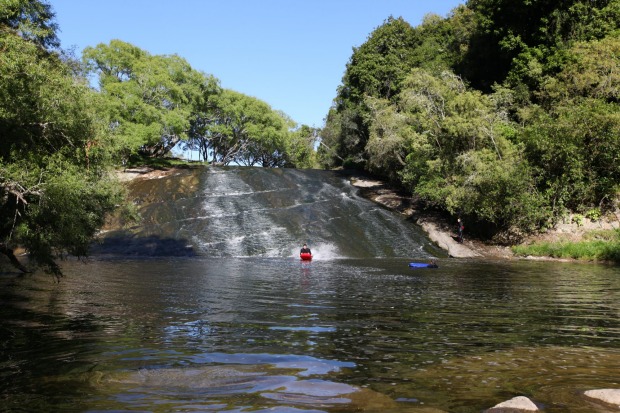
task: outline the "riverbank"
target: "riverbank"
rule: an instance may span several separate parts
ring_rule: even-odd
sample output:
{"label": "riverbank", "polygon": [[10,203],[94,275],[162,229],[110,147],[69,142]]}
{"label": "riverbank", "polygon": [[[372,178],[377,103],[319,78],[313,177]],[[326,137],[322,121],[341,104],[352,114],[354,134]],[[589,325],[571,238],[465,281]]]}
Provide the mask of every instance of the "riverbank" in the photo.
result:
{"label": "riverbank", "polygon": [[[492,259],[521,259],[567,261],[577,261],[569,258],[557,258],[538,256],[517,256],[510,247],[468,238],[466,233],[464,242],[460,243],[456,241],[455,223],[449,221],[440,214],[422,210],[419,203],[411,196],[400,192],[392,188],[383,181],[374,179],[355,173],[347,174],[352,185],[359,188],[360,195],[377,203],[388,209],[395,211],[411,219],[425,231],[431,240],[451,257],[462,258],[480,257]],[[543,242],[579,242],[584,240],[589,233],[598,230],[612,230],[620,227],[620,218],[614,220],[600,220],[593,222],[587,219],[579,220],[571,220],[560,224],[544,233],[529,236],[522,241],[521,245],[526,245]]]}
{"label": "riverbank", "polygon": [[360,195],[386,208],[397,212],[412,220],[426,232],[431,240],[451,257],[460,258],[472,258],[477,257],[509,259],[515,257],[510,248],[504,246],[490,245],[466,237],[461,244],[456,239],[456,233],[453,225],[440,215],[421,210],[416,202],[412,197],[395,190],[382,181],[368,178],[358,175],[350,175],[350,183],[359,189]]}

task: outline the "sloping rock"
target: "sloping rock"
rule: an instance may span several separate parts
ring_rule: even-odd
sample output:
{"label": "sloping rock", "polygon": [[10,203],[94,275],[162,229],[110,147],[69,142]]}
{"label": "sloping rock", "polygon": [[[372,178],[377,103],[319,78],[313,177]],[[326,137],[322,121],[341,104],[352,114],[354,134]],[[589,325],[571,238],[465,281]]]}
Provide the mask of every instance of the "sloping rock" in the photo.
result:
{"label": "sloping rock", "polygon": [[524,396],[519,396],[504,402],[500,403],[495,406],[491,408],[486,410],[485,413],[516,413],[535,412],[539,411],[538,407],[528,398]]}
{"label": "sloping rock", "polygon": [[[385,182],[357,177],[353,177],[350,182],[354,186],[360,188],[360,194],[365,197],[389,209],[410,217],[416,213],[410,196],[406,196],[386,186]],[[460,243],[453,239],[451,234],[443,228],[434,220],[429,217],[418,218],[417,222],[428,235],[431,240],[439,247],[447,252],[450,257],[463,258],[479,257],[483,256],[464,244]]]}
{"label": "sloping rock", "polygon": [[450,234],[442,230],[436,223],[420,218],[417,222],[428,235],[430,239],[447,252],[450,257],[463,258],[479,257],[482,256],[465,245],[454,240]]}
{"label": "sloping rock", "polygon": [[594,390],[589,390],[583,393],[588,398],[600,402],[602,402],[608,405],[613,406],[620,411],[620,389],[598,389]]}

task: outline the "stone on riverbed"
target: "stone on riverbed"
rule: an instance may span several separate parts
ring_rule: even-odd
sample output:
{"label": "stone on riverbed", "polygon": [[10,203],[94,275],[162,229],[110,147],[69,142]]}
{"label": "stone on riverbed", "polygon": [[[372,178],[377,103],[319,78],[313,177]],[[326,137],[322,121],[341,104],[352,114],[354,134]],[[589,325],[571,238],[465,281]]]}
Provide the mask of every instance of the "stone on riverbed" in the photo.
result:
{"label": "stone on riverbed", "polygon": [[485,413],[514,413],[535,412],[539,411],[538,407],[528,398],[524,396],[519,396],[504,402],[500,403],[495,406],[491,408],[486,410]]}
{"label": "stone on riverbed", "polygon": [[602,402],[608,405],[611,405],[615,407],[620,411],[620,389],[597,389],[595,390],[589,390],[583,393],[588,398],[597,401]]}

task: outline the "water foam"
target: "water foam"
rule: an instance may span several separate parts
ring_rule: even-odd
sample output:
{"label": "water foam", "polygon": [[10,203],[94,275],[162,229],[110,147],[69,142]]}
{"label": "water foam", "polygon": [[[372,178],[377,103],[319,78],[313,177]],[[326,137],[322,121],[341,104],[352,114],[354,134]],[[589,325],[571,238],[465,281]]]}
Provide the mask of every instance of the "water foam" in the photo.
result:
{"label": "water foam", "polygon": [[[314,245],[309,245],[312,252],[312,260],[332,260],[337,259],[344,258],[338,251],[338,249],[336,245],[329,243],[318,243]],[[300,248],[295,247],[291,251],[290,257],[299,257]]]}

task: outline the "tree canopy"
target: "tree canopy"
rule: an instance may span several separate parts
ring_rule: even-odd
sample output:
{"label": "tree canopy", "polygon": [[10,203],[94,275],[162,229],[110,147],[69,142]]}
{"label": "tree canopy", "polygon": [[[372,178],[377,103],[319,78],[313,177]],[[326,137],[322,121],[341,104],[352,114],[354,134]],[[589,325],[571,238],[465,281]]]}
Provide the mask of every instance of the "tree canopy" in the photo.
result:
{"label": "tree canopy", "polygon": [[213,98],[211,102],[202,111],[198,111],[193,119],[188,146],[199,150],[202,158],[214,164],[226,165],[233,163],[249,166],[280,167],[301,164],[307,156],[303,152],[303,148],[312,147],[312,142],[306,142],[305,146],[296,139],[293,130],[297,125],[284,114],[274,110],[266,103],[256,98],[231,90],[226,89]]}
{"label": "tree canopy", "polygon": [[119,154],[125,157],[135,154],[151,157],[161,157],[166,155],[181,141],[187,140],[191,119],[197,108],[219,92],[219,82],[212,76],[196,71],[182,58],[176,55],[168,56],[153,55],[131,44],[118,40],[112,40],[109,45],[100,44],[93,48],[86,48],[83,53],[83,57],[88,66],[99,76],[99,90],[107,108],[108,120],[111,131],[114,135]]}
{"label": "tree canopy", "polygon": [[23,270],[27,270],[16,259],[12,249],[23,246],[29,253],[33,263],[42,265],[55,274],[61,273],[55,260],[67,253],[79,256],[85,255],[92,237],[101,225],[106,213],[112,210],[121,198],[121,191],[107,176],[107,151],[98,145],[106,140],[96,114],[96,98],[84,79],[78,78],[54,51],[48,50],[44,46],[55,46],[53,15],[45,4],[31,1],[10,1],[0,6],[0,78],[0,134],[2,141],[0,148],[0,251]]}
{"label": "tree canopy", "polygon": [[620,27],[620,0],[549,2],[498,0],[470,0],[444,18],[428,15],[420,26],[412,27],[400,18],[391,17],[371,33],[366,42],[354,50],[321,133],[319,159],[324,167],[355,166],[385,177],[409,190],[428,204],[453,215],[466,215],[468,220],[491,234],[507,233],[520,234],[551,225],[569,210],[582,213],[595,208],[601,210],[612,206],[620,188],[618,78]]}

